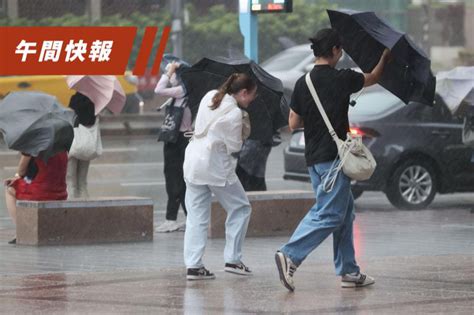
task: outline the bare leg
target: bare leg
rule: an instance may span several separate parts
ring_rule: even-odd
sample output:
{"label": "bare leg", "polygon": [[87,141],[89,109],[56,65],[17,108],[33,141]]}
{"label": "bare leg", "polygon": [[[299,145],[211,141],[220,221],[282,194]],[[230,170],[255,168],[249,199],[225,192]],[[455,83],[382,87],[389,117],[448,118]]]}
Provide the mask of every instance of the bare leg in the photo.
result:
{"label": "bare leg", "polygon": [[67,181],[68,199],[75,198],[79,197],[78,196],[78,189],[77,170],[78,160],[72,157],[69,157],[67,168]]}
{"label": "bare leg", "polygon": [[89,198],[89,195],[87,187],[87,179],[90,163],[90,161],[77,160],[77,185],[78,197],[81,198]]}
{"label": "bare leg", "polygon": [[5,191],[6,206],[14,224],[16,225],[16,194],[15,189],[11,187],[7,187]]}

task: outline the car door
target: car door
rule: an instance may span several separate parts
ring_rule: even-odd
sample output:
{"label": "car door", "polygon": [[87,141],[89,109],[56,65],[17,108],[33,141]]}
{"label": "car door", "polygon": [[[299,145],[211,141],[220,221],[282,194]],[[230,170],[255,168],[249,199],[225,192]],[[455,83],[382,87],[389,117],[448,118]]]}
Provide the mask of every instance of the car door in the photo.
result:
{"label": "car door", "polygon": [[474,149],[462,143],[462,134],[463,122],[461,117],[453,116],[442,101],[438,100],[430,110],[431,117],[430,132],[432,145],[438,148],[439,152],[439,158],[444,169],[446,178],[445,187],[447,191],[469,191],[474,190]]}

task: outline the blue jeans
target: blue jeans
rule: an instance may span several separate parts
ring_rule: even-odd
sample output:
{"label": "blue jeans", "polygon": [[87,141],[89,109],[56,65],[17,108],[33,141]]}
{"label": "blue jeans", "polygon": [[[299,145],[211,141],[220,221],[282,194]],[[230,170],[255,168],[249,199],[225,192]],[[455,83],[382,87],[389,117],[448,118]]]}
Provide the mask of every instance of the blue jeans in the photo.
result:
{"label": "blue jeans", "polygon": [[333,237],[334,262],[337,275],[342,275],[355,272],[359,272],[359,267],[356,262],[353,241],[354,202],[351,190],[350,179],[341,171],[338,175],[333,190],[327,194],[323,189],[322,180],[331,167],[333,161],[316,164],[308,168],[312,184],[316,197],[316,203],[302,220],[291,237],[288,243],[281,248],[281,251],[291,259],[297,266],[332,233]]}

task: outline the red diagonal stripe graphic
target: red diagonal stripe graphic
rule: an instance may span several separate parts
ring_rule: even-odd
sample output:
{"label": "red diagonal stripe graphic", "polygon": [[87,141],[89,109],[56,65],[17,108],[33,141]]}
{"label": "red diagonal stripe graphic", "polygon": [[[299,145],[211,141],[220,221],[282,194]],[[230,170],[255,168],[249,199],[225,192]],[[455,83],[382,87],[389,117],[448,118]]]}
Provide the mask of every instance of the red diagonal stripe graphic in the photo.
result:
{"label": "red diagonal stripe graphic", "polygon": [[159,27],[146,27],[145,31],[137,59],[135,65],[133,72],[133,74],[139,76],[144,75],[147,65],[148,60],[152,50],[153,44],[158,28]]}
{"label": "red diagonal stripe graphic", "polygon": [[156,53],[155,59],[151,73],[151,75],[158,75],[160,64],[165,50],[169,35],[170,31],[170,26],[165,26],[163,30],[162,35],[160,40],[160,44],[158,48],[157,55]]}

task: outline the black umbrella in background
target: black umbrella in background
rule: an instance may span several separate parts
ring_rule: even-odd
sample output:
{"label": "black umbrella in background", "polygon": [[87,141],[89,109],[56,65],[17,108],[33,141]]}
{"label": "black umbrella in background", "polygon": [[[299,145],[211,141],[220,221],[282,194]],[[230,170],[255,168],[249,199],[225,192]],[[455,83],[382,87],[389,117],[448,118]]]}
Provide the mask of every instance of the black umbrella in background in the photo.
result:
{"label": "black umbrella in background", "polygon": [[245,73],[256,79],[258,86],[257,97],[247,110],[249,114],[252,130],[249,139],[259,140],[271,144],[273,135],[276,130],[287,125],[287,119],[288,107],[284,101],[282,84],[280,80],[272,76],[255,63],[245,58],[237,59],[232,59],[220,57],[215,59],[204,58],[191,67],[183,70],[181,74],[182,79],[187,91],[188,100],[188,104],[193,114],[193,118],[196,114],[202,97],[209,91],[217,88],[224,83],[229,76],[234,73]]}
{"label": "black umbrella in background", "polygon": [[432,105],[434,100],[436,80],[430,69],[431,62],[426,54],[410,40],[408,36],[395,30],[372,12],[361,12],[349,10],[327,10],[332,27],[338,31],[342,38],[343,48],[364,72],[370,72],[377,64],[384,49],[389,47],[392,57],[392,61],[386,65],[379,84],[407,103],[411,101],[415,101]]}
{"label": "black umbrella in background", "polygon": [[46,94],[38,92],[14,92],[7,95],[0,103],[0,130],[9,149],[14,150],[28,154],[34,157],[39,157],[46,161],[52,156],[59,152],[68,151],[72,143],[74,136],[73,128],[76,118],[74,111],[66,108],[59,104],[56,97]]}

